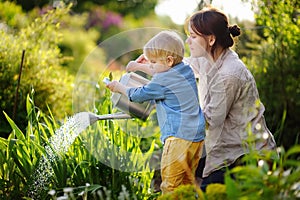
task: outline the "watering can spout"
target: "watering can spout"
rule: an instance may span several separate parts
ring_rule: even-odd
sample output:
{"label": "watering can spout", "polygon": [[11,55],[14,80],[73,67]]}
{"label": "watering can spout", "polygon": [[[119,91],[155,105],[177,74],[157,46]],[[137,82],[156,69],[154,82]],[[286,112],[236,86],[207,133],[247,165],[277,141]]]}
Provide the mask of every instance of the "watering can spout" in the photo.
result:
{"label": "watering can spout", "polygon": [[116,119],[129,119],[133,117],[129,115],[124,113],[119,113],[109,114],[99,115],[92,113],[88,112],[89,116],[90,124],[92,124],[99,120],[103,120]]}
{"label": "watering can spout", "polygon": [[92,113],[88,113],[90,124],[94,124],[97,120],[98,122],[98,118],[96,114]]}

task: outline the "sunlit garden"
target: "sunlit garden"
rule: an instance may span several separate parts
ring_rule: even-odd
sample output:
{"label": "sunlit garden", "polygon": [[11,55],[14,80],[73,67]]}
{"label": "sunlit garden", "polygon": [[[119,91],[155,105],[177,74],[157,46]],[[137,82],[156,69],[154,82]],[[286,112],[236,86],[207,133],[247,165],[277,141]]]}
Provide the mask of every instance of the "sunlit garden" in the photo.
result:
{"label": "sunlit garden", "polygon": [[[0,1],[0,100],[1,110],[0,121],[0,199],[98,199],[102,200],[191,199],[215,200],[236,199],[300,199],[300,128],[299,124],[300,106],[300,47],[300,6],[298,1],[259,0],[252,3],[255,14],[255,21],[240,20],[236,18],[229,19],[242,28],[242,34],[234,47],[255,77],[261,100],[266,107],[265,116],[267,124],[277,143],[277,152],[266,151],[263,155],[253,150],[243,158],[245,165],[236,167],[226,172],[225,184],[210,184],[205,192],[195,185],[182,185],[172,193],[163,195],[159,189],[160,179],[160,159],[162,146],[156,114],[154,108],[145,121],[140,118],[91,120],[89,112],[99,116],[121,112],[113,104],[110,92],[103,82],[103,78],[118,79],[125,73],[126,64],[141,54],[143,43],[159,30],[170,29],[178,31],[185,40],[186,35],[183,25],[176,24],[167,16],[160,16],[155,13],[155,8],[162,0],[137,1],[131,0],[124,1],[42,1],[29,3],[20,1]],[[249,130],[249,137],[245,144],[254,147],[257,139]],[[204,1],[199,1],[198,9],[205,5]]]}

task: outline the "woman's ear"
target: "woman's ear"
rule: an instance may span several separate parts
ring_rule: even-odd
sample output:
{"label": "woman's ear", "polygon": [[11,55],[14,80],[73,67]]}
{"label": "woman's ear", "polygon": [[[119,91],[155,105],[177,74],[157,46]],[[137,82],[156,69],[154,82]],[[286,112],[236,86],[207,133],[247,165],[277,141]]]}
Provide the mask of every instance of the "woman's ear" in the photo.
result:
{"label": "woman's ear", "polygon": [[214,35],[210,35],[208,36],[209,46],[212,47],[213,46],[216,40],[216,37]]}
{"label": "woman's ear", "polygon": [[167,56],[167,65],[168,67],[172,67],[174,63],[174,57],[172,56]]}

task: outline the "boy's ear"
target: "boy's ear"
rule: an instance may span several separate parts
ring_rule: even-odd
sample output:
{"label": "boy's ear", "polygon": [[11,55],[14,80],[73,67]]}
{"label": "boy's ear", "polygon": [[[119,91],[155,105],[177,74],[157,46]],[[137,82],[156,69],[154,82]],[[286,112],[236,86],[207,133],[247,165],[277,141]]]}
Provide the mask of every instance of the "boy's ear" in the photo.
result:
{"label": "boy's ear", "polygon": [[174,57],[172,56],[167,56],[167,63],[168,67],[172,67],[174,63]]}

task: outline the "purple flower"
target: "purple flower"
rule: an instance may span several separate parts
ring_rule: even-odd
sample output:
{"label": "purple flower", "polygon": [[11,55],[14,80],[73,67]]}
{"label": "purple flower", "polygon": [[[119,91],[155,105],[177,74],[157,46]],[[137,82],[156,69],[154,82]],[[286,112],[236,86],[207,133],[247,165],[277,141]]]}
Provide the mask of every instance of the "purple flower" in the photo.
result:
{"label": "purple flower", "polygon": [[110,11],[105,11],[103,8],[99,7],[98,7],[91,12],[89,16],[89,21],[87,24],[87,28],[97,26],[102,29],[105,30],[109,29],[112,26],[120,27],[122,23],[122,16],[117,13]]}
{"label": "purple flower", "polygon": [[115,26],[119,27],[121,25],[122,21],[122,19],[120,15],[112,12],[107,12],[104,20],[102,24],[102,26],[104,29],[108,29],[111,26]]}

